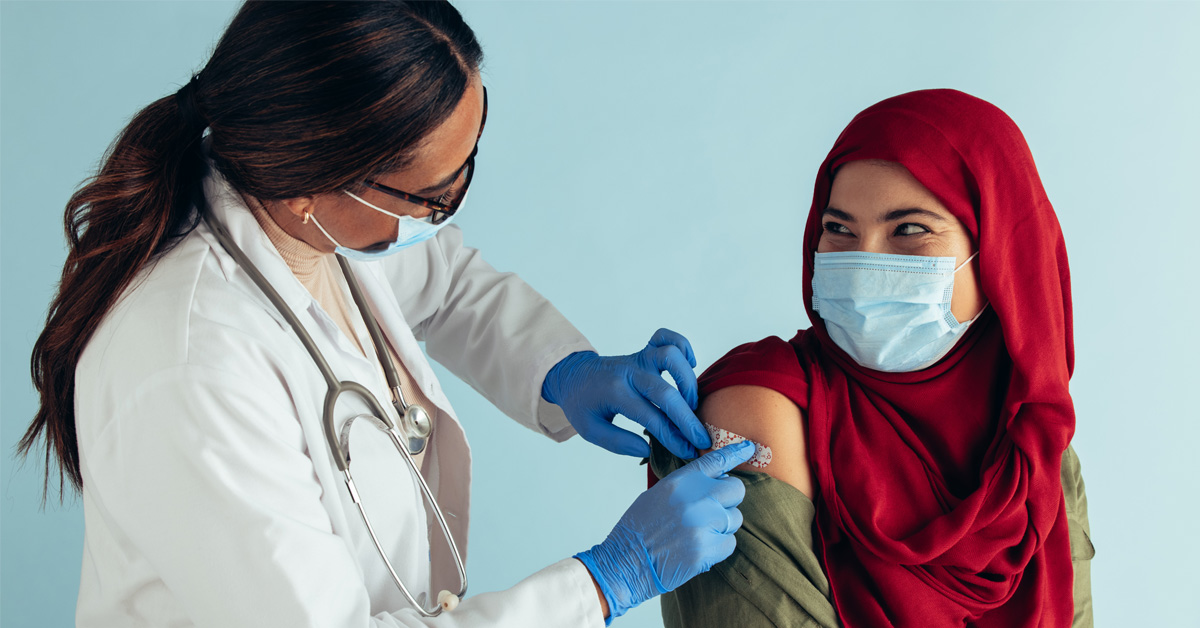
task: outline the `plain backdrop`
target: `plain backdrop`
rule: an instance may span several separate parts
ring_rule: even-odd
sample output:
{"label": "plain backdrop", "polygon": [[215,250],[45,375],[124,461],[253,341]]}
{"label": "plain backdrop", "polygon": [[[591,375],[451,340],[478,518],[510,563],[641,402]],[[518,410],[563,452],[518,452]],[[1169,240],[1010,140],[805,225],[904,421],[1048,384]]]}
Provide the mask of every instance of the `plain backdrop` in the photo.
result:
{"label": "plain backdrop", "polygon": [[[770,335],[790,336],[808,324],[801,301],[800,237],[817,165],[853,114],[884,97],[920,88],[954,87],[992,101],[1011,115],[1025,132],[1063,226],[1073,271],[1077,366],[1072,388],[1078,419],[1075,442],[1086,478],[1096,555],[1093,565],[1096,618],[1101,626],[1194,626],[1195,565],[1200,561],[1193,479],[1200,422],[1193,400],[1198,350],[1195,256],[1200,230],[1200,36],[1200,5],[1192,3],[495,3],[460,5],[485,48],[490,111],[470,203],[458,222],[496,268],[517,272],[551,299],[605,353],[632,353],[663,325],[690,337],[702,369],[735,345]],[[63,626],[73,623],[84,522],[77,499],[40,509],[40,458],[21,465],[11,453],[38,405],[29,376],[29,356],[65,258],[62,212],[69,195],[94,169],[107,146],[136,110],[181,86],[203,63],[237,5],[229,2],[16,2],[0,1],[0,243],[2,346],[2,615],[5,628]],[[473,522],[468,565],[472,593],[498,589],[601,540],[646,483],[644,467],[575,438],[557,445],[509,421],[461,381],[438,369],[474,445]],[[657,602],[652,600],[616,623],[625,627],[661,625]]]}

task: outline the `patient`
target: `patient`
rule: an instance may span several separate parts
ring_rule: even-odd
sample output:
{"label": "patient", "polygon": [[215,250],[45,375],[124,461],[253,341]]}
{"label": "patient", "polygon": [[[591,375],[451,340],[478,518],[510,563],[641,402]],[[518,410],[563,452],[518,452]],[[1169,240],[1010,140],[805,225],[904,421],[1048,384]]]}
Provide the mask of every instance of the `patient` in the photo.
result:
{"label": "patient", "polygon": [[[1076,422],[1068,385],[1074,362],[1068,265],[1061,231],[1021,132],[1001,110],[981,100],[953,90],[928,90],[890,98],[861,112],[844,131],[819,169],[804,238],[804,297],[812,326],[788,341],[773,337],[736,348],[702,374],[700,417],[720,442],[745,438],[760,444],[758,458],[734,472],[748,487],[735,554],[661,599],[665,624],[673,627],[780,626],[1060,627],[1092,625],[1089,564],[1092,554],[1079,461],[1069,446]],[[660,478],[684,463],[653,441],[652,472]]]}

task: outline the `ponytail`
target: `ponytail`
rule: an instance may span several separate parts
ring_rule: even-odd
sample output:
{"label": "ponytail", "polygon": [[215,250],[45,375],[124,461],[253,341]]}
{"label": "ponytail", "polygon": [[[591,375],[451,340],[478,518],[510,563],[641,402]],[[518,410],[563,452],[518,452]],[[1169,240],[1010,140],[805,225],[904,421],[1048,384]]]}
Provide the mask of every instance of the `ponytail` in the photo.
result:
{"label": "ponytail", "polygon": [[337,192],[364,179],[404,167],[424,138],[454,111],[483,57],[479,44],[457,10],[447,2],[350,2],[317,0],[306,2],[244,2],[200,73],[174,95],[160,99],[137,114],[109,150],[97,175],[73,195],[66,208],[65,223],[69,252],[59,285],[31,358],[32,378],[42,403],[17,448],[26,457],[40,437],[46,441],[44,498],[54,466],[58,467],[60,500],[68,480],[75,491],[83,488],[74,409],[76,367],[86,344],[121,294],[147,265],[196,227],[199,217],[192,208],[207,167],[199,146],[203,130],[209,128],[207,160],[236,191],[259,199],[274,200]]}
{"label": "ponytail", "polygon": [[196,105],[197,77],[174,95],[159,99],[138,113],[109,149],[98,174],[79,189],[66,205],[64,221],[69,250],[56,294],[49,307],[45,327],[34,345],[31,363],[32,378],[42,403],[37,413],[18,445],[19,455],[26,456],[41,436],[46,442],[43,500],[48,492],[53,454],[58,460],[60,502],[67,478],[75,491],[82,487],[74,408],[75,369],[84,348],[101,321],[130,282],[155,257],[196,226],[190,202],[204,170],[199,141],[206,124]]}

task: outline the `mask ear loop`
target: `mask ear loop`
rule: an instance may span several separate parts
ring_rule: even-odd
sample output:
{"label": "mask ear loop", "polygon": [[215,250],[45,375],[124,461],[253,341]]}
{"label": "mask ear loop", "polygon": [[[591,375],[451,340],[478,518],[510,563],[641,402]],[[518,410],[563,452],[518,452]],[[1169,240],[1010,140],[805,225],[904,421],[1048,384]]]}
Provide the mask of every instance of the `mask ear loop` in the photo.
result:
{"label": "mask ear loop", "polygon": [[343,190],[347,195],[359,202],[377,211],[398,219],[402,219],[403,216],[392,213],[377,206],[361,198],[348,190]]}
{"label": "mask ear loop", "polygon": [[960,270],[967,265],[974,259],[979,255],[979,251],[975,251],[977,252],[970,256],[961,264],[955,268],[954,273],[956,274]]}
{"label": "mask ear loop", "polygon": [[315,226],[338,248],[344,248],[332,236],[319,222],[313,214],[312,216],[309,212],[305,212],[304,219],[306,224],[309,218]]}
{"label": "mask ear loop", "polygon": [[348,190],[343,190],[346,194],[355,200],[379,212],[397,219],[397,233],[396,238],[399,239],[401,226],[400,223],[406,218],[417,221],[421,220],[410,216],[404,216],[393,213],[383,209],[361,198]]}
{"label": "mask ear loop", "polygon": [[[990,300],[986,300],[984,305],[976,315],[968,321],[960,324],[965,325],[973,324],[987,309],[990,305]],[[956,273],[968,264],[980,254],[978,250],[969,257],[960,265],[955,269],[954,273]]]}
{"label": "mask ear loop", "polygon": [[990,305],[990,301],[985,301],[985,305],[981,308],[979,313],[968,322],[973,323],[977,321],[988,308]]}

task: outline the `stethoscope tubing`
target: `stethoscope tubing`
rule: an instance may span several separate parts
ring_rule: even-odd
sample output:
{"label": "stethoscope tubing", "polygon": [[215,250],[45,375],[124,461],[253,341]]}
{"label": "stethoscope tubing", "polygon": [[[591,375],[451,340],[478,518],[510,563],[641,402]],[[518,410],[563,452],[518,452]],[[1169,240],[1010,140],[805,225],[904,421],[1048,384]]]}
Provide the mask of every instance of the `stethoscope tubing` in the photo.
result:
{"label": "stethoscope tubing", "polygon": [[[360,513],[376,548],[395,583],[413,607],[426,617],[434,617],[453,607],[467,591],[467,576],[461,555],[442,510],[409,451],[409,446],[402,442],[398,429],[376,397],[364,386],[357,382],[339,380],[302,323],[284,300],[235,242],[223,223],[210,211],[204,194],[200,191],[197,204],[202,219],[224,249],[250,277],[289,324],[320,371],[328,386],[323,409],[323,429],[327,444],[338,468],[342,473],[350,495]],[[440,594],[438,604],[431,610],[427,609],[413,597],[396,572],[386,554],[364,509],[350,470],[348,439],[350,426],[357,418],[366,418],[387,435],[402,456],[431,506],[450,548],[461,583],[460,592],[451,595],[455,602],[443,603]],[[389,386],[405,413],[411,408],[404,398],[395,367],[391,362],[378,322],[370,310],[348,261],[339,256],[338,261],[372,341]],[[344,425],[339,439],[334,421],[336,401],[344,393],[359,395],[371,410],[372,415],[362,414],[349,418]]]}

